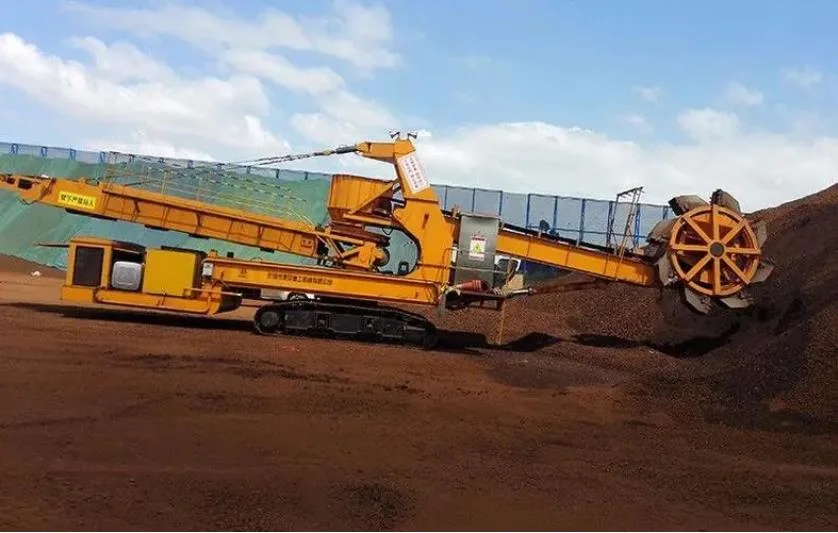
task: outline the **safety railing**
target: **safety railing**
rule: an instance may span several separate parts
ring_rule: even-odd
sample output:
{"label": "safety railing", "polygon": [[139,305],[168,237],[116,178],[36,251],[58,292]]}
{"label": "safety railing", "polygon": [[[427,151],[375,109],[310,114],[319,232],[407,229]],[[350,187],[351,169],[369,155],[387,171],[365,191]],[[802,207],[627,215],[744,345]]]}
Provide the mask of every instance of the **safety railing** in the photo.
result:
{"label": "safety railing", "polygon": [[[321,215],[324,211],[321,198],[309,191],[309,195],[298,194],[285,185],[288,181],[273,179],[261,179],[257,176],[241,174],[224,165],[177,165],[159,158],[133,157],[127,160],[120,154],[113,153],[108,156],[100,181],[134,187],[145,190],[218,205],[265,215],[300,220],[313,225],[323,222]],[[315,187],[319,184],[312,181],[310,186]],[[320,196],[326,191],[321,187]]]}

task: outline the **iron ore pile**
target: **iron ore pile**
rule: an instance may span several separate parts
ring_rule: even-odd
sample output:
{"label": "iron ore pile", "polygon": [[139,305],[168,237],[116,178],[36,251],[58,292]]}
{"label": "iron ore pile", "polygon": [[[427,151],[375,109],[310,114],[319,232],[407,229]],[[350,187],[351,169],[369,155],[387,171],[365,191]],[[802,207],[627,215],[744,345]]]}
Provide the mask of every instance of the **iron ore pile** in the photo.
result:
{"label": "iron ore pile", "polygon": [[[610,365],[630,364],[633,353],[653,354],[637,378],[624,386],[636,395],[684,415],[735,426],[815,433],[838,432],[838,313],[838,188],[838,184],[820,193],[752,214],[750,219],[767,221],[769,236],[765,246],[765,256],[777,265],[772,278],[753,292],[757,305],[743,314],[730,314],[720,310],[707,316],[696,316],[680,303],[676,292],[661,294],[655,290],[615,284],[603,288],[536,297],[512,302],[504,317],[504,341],[536,331],[558,339],[548,352],[567,357],[570,353],[593,361],[597,356],[581,347],[618,350],[609,354]],[[469,326],[488,335],[495,335],[486,318],[476,313]]]}

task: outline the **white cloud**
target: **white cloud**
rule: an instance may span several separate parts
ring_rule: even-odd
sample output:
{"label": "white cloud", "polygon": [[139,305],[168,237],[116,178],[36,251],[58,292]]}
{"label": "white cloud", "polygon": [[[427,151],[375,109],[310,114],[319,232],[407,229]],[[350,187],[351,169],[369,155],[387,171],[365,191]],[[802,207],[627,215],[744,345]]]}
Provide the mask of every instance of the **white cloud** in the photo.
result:
{"label": "white cloud", "polygon": [[685,111],[678,115],[677,121],[682,130],[696,140],[704,140],[720,138],[729,138],[735,136],[738,132],[740,124],[737,115],[733,113],[720,111],[709,108],[691,109]]}
{"label": "white cloud", "polygon": [[258,50],[250,50],[236,49],[222,53],[221,60],[243,73],[264,78],[290,89],[315,94],[319,94],[342,89],[345,85],[344,79],[332,69],[325,67],[303,68],[293,64],[282,56]]}
{"label": "white cloud", "polygon": [[[265,114],[270,104],[258,79],[238,74],[225,80],[212,77],[185,79],[175,76],[167,66],[160,65],[134,48],[124,45],[111,48],[94,39],[81,41],[95,51],[96,66],[91,67],[44,53],[35,46],[10,33],[0,34],[0,83],[17,88],[47,106],[52,107],[87,123],[145,131],[156,137],[167,137],[186,143],[222,146],[242,150],[249,149],[262,150],[287,144],[265,129],[259,116]],[[121,53],[127,53],[127,59],[138,59],[142,68],[139,72],[140,82],[124,83],[128,74],[119,64]]]}
{"label": "white cloud", "polygon": [[804,67],[791,67],[783,69],[783,75],[786,80],[799,86],[805,88],[807,88],[817,84],[823,79],[823,73],[810,66],[806,66]]}
{"label": "white cloud", "polygon": [[203,161],[212,161],[216,160],[209,154],[202,151],[182,148],[165,141],[156,140],[150,137],[143,131],[138,131],[131,135],[129,141],[115,141],[111,139],[88,139],[78,147],[83,150],[98,151],[110,151],[140,155],[162,157],[178,159],[189,159]]}
{"label": "white cloud", "polygon": [[655,102],[659,101],[664,91],[659,87],[653,86],[633,86],[633,91],[643,99],[649,102]]}
{"label": "white cloud", "polygon": [[677,194],[698,194],[707,198],[715,188],[725,188],[738,197],[744,209],[751,210],[776,204],[831,185],[838,174],[838,138],[793,142],[781,135],[758,134],[736,137],[718,142],[713,140],[683,145],[658,144],[648,145],[617,140],[591,131],[537,122],[490,125],[461,129],[452,134],[421,141],[418,146],[428,170],[436,179],[450,184],[499,188],[509,191],[588,196],[610,199],[620,190],[639,185],[645,186],[644,201],[664,202]]}
{"label": "white cloud", "polygon": [[748,106],[756,106],[761,105],[764,101],[764,95],[759,91],[750,89],[741,83],[735,81],[728,84],[726,94],[727,98],[732,102],[739,105]]}
{"label": "white cloud", "polygon": [[[312,97],[316,110],[292,109],[286,110],[291,128],[310,142],[329,145],[377,135],[400,126],[400,120],[379,104],[358,96],[348,89],[346,80],[329,66],[302,66],[277,53],[277,49],[310,52],[325,58],[338,58],[367,76],[379,68],[391,68],[400,64],[400,56],[389,49],[395,40],[389,14],[385,7],[364,5],[346,0],[335,0],[329,17],[295,16],[273,8],[264,9],[256,19],[245,19],[237,13],[173,4],[144,8],[111,8],[76,2],[70,4],[70,10],[97,24],[135,34],[138,38],[161,37],[178,39],[214,57],[219,65],[232,71],[236,77],[264,81]],[[272,134],[256,132],[255,137],[264,141],[254,147],[254,152],[280,151],[289,144],[273,140]],[[250,131],[261,123],[267,111],[267,107],[250,116]],[[121,49],[128,64],[136,50]],[[243,143],[253,140],[237,135]],[[203,114],[216,113],[205,107]]]}
{"label": "white cloud", "polygon": [[364,71],[399,66],[401,57],[390,49],[394,39],[389,13],[383,6],[369,7],[346,0],[334,0],[332,17],[296,17],[274,8],[265,8],[256,21],[243,19],[236,11],[210,11],[206,8],[168,4],[161,7],[133,8],[93,6],[83,2],[70,2],[69,8],[92,22],[143,36],[164,36],[177,38],[198,47],[212,51],[228,48],[254,50],[269,50],[279,48],[323,54],[343,60]]}
{"label": "white cloud", "polygon": [[175,75],[169,67],[158,62],[128,42],[116,42],[109,46],[102,41],[94,37],[74,38],[69,39],[69,45],[87,52],[93,57],[96,71],[104,78],[113,82],[140,81],[174,81]]}
{"label": "white cloud", "polygon": [[638,131],[642,133],[651,133],[653,129],[651,125],[645,116],[641,114],[637,113],[630,113],[622,117],[624,121],[634,127]]}
{"label": "white cloud", "polygon": [[386,135],[388,131],[399,128],[400,120],[391,113],[386,107],[373,101],[365,99],[347,91],[338,91],[320,99],[320,111],[312,113],[296,113],[291,116],[290,122],[293,127],[308,140],[320,145],[333,146],[356,142],[366,138],[380,138]]}
{"label": "white cloud", "polygon": [[[307,140],[321,147],[331,147],[354,143],[363,140],[377,140],[386,138],[387,132],[399,129],[400,120],[385,107],[373,101],[364,99],[346,91],[341,91],[329,95],[320,102],[320,111],[313,113],[296,113],[290,119],[291,126]],[[343,157],[336,160],[320,161],[313,161],[319,170],[362,173],[372,173],[376,175],[390,177],[392,172],[374,161],[352,157]]]}

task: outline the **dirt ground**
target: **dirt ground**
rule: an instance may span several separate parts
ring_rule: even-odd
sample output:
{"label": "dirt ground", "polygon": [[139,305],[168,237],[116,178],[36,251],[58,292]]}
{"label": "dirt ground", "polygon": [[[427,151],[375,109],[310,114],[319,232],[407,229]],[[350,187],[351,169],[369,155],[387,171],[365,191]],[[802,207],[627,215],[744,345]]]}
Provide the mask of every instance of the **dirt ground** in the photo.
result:
{"label": "dirt ground", "polygon": [[[633,386],[664,370],[675,372],[702,364],[640,343],[626,347],[586,341],[580,335],[594,330],[573,322],[546,336],[537,321],[524,325],[507,315],[512,341],[505,350],[489,349],[480,335],[447,333],[440,351],[299,338],[263,338],[251,334],[246,310],[226,319],[205,319],[69,305],[58,301],[60,279],[44,268],[42,278],[29,275],[32,268],[6,266],[0,281],[0,528],[20,530],[81,529],[205,529],[614,530],[826,530],[838,528],[838,435],[829,431],[802,431],[779,424],[767,429],[715,423],[668,406],[666,392],[650,395]],[[498,317],[488,314],[463,318],[485,323]]]}

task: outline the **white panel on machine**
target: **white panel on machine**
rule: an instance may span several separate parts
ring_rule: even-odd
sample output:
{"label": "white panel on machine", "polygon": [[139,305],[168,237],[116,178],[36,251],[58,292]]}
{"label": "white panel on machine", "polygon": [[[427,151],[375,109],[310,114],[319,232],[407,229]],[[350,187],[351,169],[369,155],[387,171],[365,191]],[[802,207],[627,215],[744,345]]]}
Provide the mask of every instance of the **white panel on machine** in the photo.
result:
{"label": "white panel on machine", "polygon": [[430,182],[426,174],[423,166],[415,151],[408,154],[397,157],[397,163],[403,175],[405,176],[408,186],[413,194],[417,194],[422,191],[430,187]]}
{"label": "white panel on machine", "polygon": [[118,261],[114,263],[111,276],[111,284],[113,288],[123,290],[136,291],[140,289],[141,285],[143,265],[135,262],[122,261]]}

